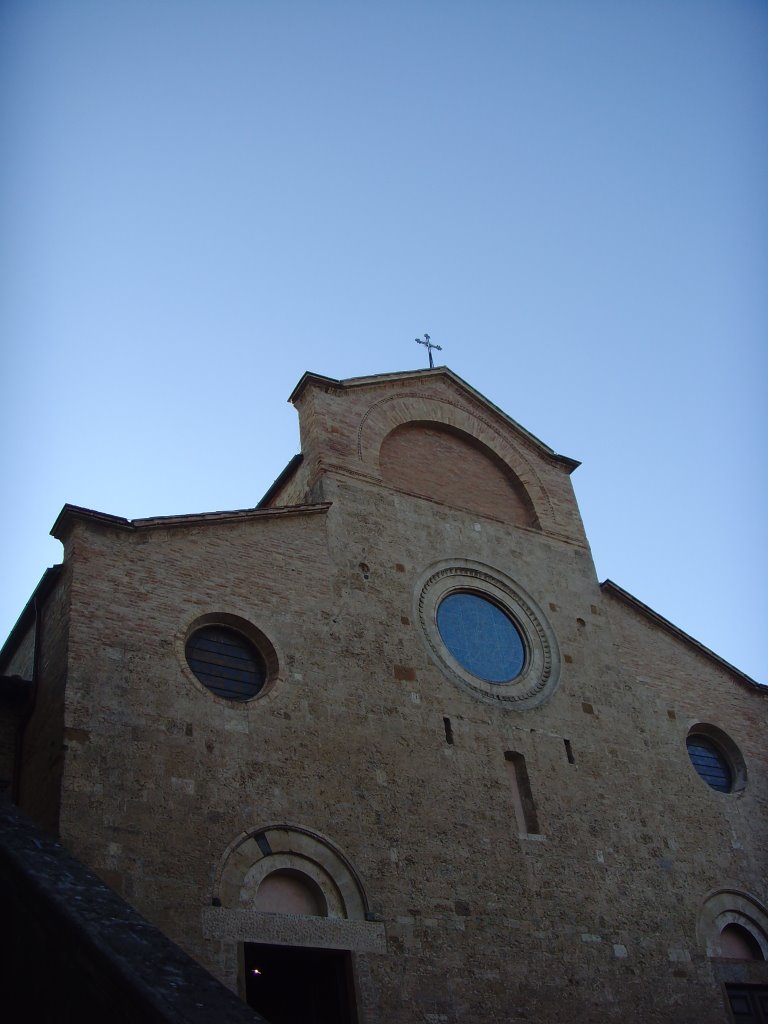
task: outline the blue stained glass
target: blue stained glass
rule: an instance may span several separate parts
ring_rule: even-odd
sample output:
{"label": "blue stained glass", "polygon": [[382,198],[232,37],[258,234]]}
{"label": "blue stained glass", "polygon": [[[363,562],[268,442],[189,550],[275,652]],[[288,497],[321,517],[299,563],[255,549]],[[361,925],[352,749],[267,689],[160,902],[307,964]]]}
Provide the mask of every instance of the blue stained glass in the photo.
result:
{"label": "blue stained glass", "polygon": [[464,669],[487,682],[502,683],[510,681],[521,673],[525,660],[525,649],[521,635],[509,616],[494,603],[476,594],[464,592],[449,594],[437,608],[437,624],[440,635],[448,650]]}
{"label": "blue stained glass", "polygon": [[696,771],[703,780],[714,789],[726,793],[731,791],[733,782],[730,768],[727,761],[715,744],[702,736],[694,735],[687,738],[686,743],[690,759]]}

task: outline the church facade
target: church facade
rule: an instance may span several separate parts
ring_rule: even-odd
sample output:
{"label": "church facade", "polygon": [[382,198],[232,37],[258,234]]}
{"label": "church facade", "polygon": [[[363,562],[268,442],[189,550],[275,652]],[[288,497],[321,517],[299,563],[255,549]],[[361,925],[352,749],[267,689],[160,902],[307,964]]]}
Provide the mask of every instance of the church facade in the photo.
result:
{"label": "church facade", "polygon": [[290,397],[300,416],[301,451],[253,510],[130,520],[66,505],[52,531],[64,546],[63,565],[48,571],[3,649],[5,772],[17,803],[193,957],[272,1021],[404,1022],[715,1022],[768,1020],[768,762],[765,727],[767,691],[610,581],[599,585],[570,479],[577,463],[552,451],[445,367],[341,381],[306,373]]}

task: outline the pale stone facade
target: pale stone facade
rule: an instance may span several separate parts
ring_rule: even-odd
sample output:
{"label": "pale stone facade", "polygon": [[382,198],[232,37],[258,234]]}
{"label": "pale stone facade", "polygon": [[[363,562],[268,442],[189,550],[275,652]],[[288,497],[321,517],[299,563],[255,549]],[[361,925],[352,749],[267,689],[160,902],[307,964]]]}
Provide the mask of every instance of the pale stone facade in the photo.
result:
{"label": "pale stone facade", "polygon": [[[244,951],[256,944],[348,951],[352,1017],[362,1023],[520,1021],[725,1022],[731,1019],[724,984],[768,985],[766,691],[612,584],[599,586],[569,476],[578,464],[551,451],[448,370],[440,369],[342,381],[306,374],[291,397],[300,414],[302,452],[254,510],[131,521],[66,505],[53,530],[66,549],[63,566],[6,644],[1,668],[6,675],[36,676],[36,700],[20,746],[17,800],[87,864],[217,976],[245,993]],[[525,667],[508,683],[478,678],[447,651],[436,623],[437,607],[453,591],[484,595],[513,619],[525,650]],[[251,639],[266,663],[266,685],[255,699],[238,703],[212,694],[188,666],[184,643],[205,623],[220,623]],[[732,792],[717,792],[698,777],[685,748],[692,729],[721,747],[733,773]],[[731,923],[756,944],[752,958],[721,957],[720,934]],[[285,913],[259,909],[259,885],[284,875]]]}

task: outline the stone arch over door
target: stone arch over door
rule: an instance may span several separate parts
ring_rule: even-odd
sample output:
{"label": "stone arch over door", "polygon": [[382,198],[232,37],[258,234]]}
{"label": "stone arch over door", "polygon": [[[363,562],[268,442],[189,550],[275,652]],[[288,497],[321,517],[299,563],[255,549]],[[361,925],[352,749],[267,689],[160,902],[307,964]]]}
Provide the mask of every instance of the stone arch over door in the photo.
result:
{"label": "stone arch over door", "polygon": [[724,888],[712,891],[704,900],[697,924],[699,941],[704,945],[708,956],[716,958],[726,955],[720,940],[724,930],[734,926],[745,932],[761,955],[753,958],[768,960],[768,909],[753,895],[734,888]]}
{"label": "stone arch over door", "polygon": [[323,889],[308,872],[294,867],[277,867],[262,878],[258,885],[253,903],[255,910],[262,912],[295,914],[324,917],[328,916],[329,904]]}
{"label": "stone arch over door", "polygon": [[353,920],[365,920],[368,912],[367,897],[359,877],[348,858],[327,838],[318,833],[298,825],[272,824],[249,829],[231,843],[222,857],[217,870],[212,895],[214,905],[232,908],[253,907],[261,881],[275,872],[292,872],[310,879],[322,894],[327,908],[325,916]]}
{"label": "stone arch over door", "polygon": [[[203,910],[203,928],[205,937],[231,943],[262,943],[286,946],[384,952],[386,945],[383,923],[374,919],[361,878],[349,859],[339,847],[322,834],[297,824],[273,823],[250,828],[239,835],[227,846],[216,868],[211,893],[211,905]],[[260,910],[269,903],[258,898],[259,890],[281,876],[292,879],[308,898],[305,905],[283,913],[279,906]]]}

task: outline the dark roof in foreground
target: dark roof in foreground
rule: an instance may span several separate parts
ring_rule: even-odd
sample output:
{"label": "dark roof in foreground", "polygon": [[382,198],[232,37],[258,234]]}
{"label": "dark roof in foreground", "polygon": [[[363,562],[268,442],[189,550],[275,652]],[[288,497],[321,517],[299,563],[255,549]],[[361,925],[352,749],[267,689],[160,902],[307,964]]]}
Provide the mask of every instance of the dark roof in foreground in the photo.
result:
{"label": "dark roof in foreground", "polygon": [[[4,962],[0,967],[5,1005],[24,1007],[23,1020],[109,1021],[124,1024],[267,1024],[263,1017],[240,1000],[52,838],[42,832],[14,806],[3,800],[0,804],[0,892],[3,898],[5,927],[8,931]],[[7,943],[15,944],[11,954]]]}

